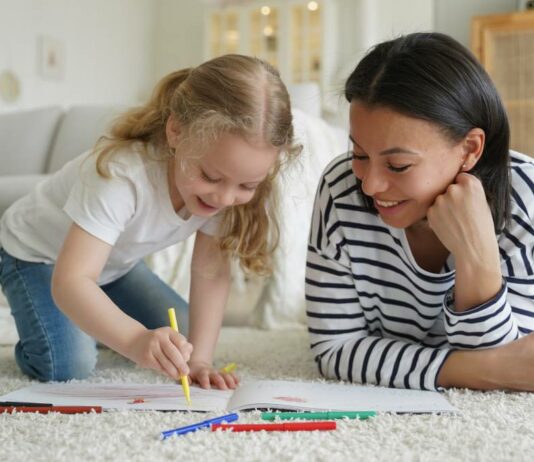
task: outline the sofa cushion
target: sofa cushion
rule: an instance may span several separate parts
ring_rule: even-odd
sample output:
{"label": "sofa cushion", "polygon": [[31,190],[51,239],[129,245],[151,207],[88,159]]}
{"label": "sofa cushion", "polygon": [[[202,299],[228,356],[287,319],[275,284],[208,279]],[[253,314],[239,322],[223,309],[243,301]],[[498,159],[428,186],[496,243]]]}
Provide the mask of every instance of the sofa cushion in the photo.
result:
{"label": "sofa cushion", "polygon": [[52,147],[46,168],[47,172],[52,173],[58,170],[67,162],[82,153],[92,148],[101,135],[105,133],[109,124],[116,115],[118,115],[120,108],[107,106],[75,106],[67,110],[61,121],[56,138]]}
{"label": "sofa cushion", "polygon": [[5,175],[39,174],[44,172],[46,165],[48,153],[54,137],[58,122],[62,113],[62,108],[53,106],[44,108],[0,114],[0,154],[2,161],[0,165],[0,176]]}

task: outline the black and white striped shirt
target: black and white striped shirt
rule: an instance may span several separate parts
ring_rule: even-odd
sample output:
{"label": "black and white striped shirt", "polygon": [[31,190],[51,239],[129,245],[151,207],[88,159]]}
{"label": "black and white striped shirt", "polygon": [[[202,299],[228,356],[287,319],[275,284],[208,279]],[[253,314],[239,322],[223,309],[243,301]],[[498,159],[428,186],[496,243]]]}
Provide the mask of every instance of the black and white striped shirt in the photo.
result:
{"label": "black and white striped shirt", "polygon": [[454,349],[488,348],[507,343],[534,330],[534,162],[530,157],[511,152],[512,214],[511,225],[498,236],[504,282],[500,292],[492,299],[467,311],[456,313],[450,303],[455,281],[454,260],[450,255],[441,273],[431,273],[420,268],[412,255],[404,230],[387,226],[379,216],[367,211],[357,190],[356,179],[351,169],[351,152],[335,158],[325,170],[317,192],[308,248],[306,279],[307,314],[311,347],[320,371],[324,376],[343,380],[402,388],[437,390],[437,375],[447,356]]}

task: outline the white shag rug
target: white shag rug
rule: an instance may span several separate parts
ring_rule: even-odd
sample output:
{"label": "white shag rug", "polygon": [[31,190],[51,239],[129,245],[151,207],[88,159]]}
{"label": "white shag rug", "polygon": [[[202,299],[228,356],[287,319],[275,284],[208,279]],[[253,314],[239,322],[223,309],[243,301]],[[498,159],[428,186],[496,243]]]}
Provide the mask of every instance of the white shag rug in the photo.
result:
{"label": "white shag rug", "polygon": [[[330,432],[266,433],[214,433],[202,431],[161,441],[157,438],[162,430],[188,424],[207,418],[205,414],[126,411],[87,415],[35,414],[0,415],[0,461],[164,461],[177,460],[181,462],[208,461],[273,461],[283,460],[306,461],[380,460],[387,461],[532,461],[534,457],[534,394],[493,392],[485,393],[460,390],[446,391],[447,398],[462,412],[458,416],[422,415],[382,415],[366,421],[338,421],[338,430]],[[223,328],[217,356],[217,365],[236,361],[242,379],[286,379],[319,380],[308,349],[307,333],[303,330],[279,331],[264,331],[248,328]],[[166,382],[167,378],[139,368],[107,349],[102,349],[96,373],[88,382]],[[12,346],[2,346],[0,350],[0,394],[31,384],[17,369],[12,354]],[[255,411],[240,415],[241,422],[259,422],[259,413]]]}

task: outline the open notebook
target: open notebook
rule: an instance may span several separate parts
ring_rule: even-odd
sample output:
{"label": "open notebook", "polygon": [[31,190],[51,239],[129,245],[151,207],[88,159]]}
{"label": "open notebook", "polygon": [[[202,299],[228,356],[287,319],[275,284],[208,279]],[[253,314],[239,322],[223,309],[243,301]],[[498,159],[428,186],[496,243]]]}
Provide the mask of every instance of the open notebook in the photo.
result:
{"label": "open notebook", "polygon": [[101,406],[106,410],[116,409],[125,410],[178,410],[201,411],[231,411],[262,409],[316,411],[369,411],[403,413],[455,412],[455,408],[450,404],[444,396],[436,392],[398,389],[347,384],[336,384],[312,382],[272,381],[252,381],[242,384],[236,391],[205,390],[195,386],[191,387],[192,406],[187,405],[180,385],[175,384],[89,383],[54,383],[34,385],[0,396],[0,401],[37,402],[56,405]]}

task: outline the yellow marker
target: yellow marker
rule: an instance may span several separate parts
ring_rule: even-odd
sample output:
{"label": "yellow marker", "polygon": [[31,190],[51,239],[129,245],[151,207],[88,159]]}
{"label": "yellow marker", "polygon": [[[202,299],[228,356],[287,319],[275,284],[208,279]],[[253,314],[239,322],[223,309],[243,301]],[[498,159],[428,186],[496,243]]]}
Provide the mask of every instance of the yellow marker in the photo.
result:
{"label": "yellow marker", "polygon": [[[180,378],[186,400],[189,405],[191,405],[190,391],[189,386],[189,380],[187,375],[181,375]],[[179,332],[179,330],[177,322],[174,308],[168,308],[168,312],[171,328],[177,332]]]}
{"label": "yellow marker", "polygon": [[234,362],[228,364],[221,369],[222,372],[229,373],[233,372],[236,368],[237,366]]}

